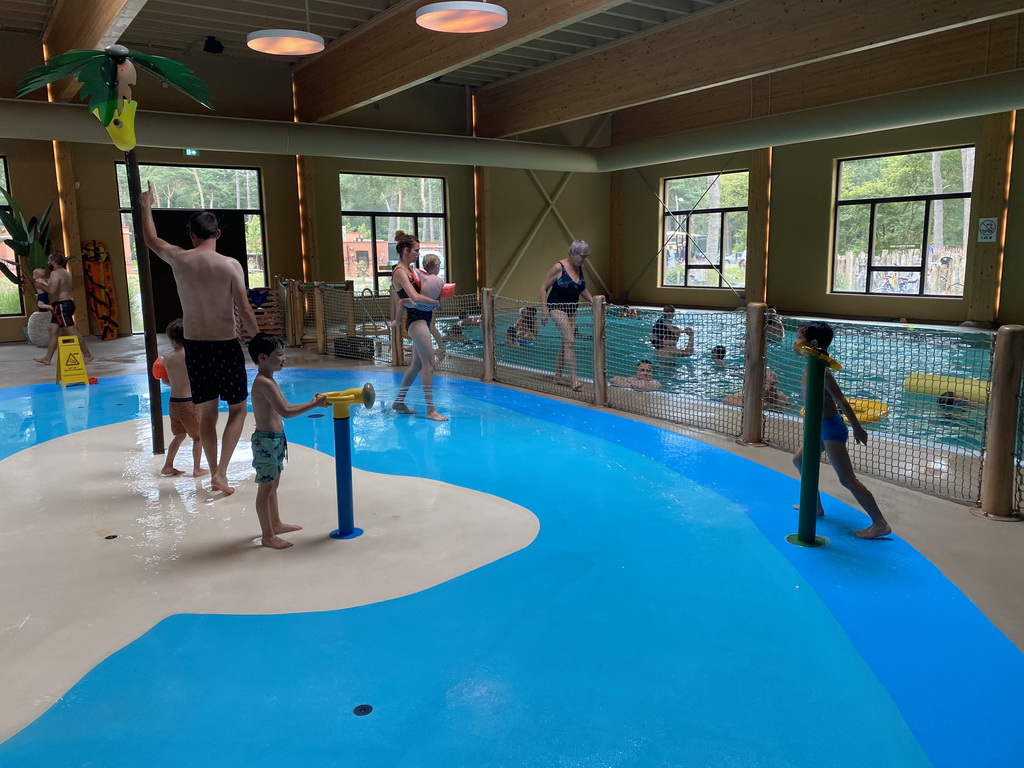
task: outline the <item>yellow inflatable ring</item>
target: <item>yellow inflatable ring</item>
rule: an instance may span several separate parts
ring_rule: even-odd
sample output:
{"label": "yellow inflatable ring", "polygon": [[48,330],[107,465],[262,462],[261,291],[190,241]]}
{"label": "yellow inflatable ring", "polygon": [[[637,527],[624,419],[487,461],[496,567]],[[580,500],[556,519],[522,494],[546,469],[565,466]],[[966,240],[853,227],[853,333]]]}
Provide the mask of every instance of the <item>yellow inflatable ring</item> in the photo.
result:
{"label": "yellow inflatable ring", "polygon": [[[860,424],[876,422],[888,415],[889,409],[888,405],[883,402],[875,400],[863,398],[847,398]],[[845,422],[849,423],[849,419],[844,414],[843,418]],[[800,409],[800,415],[804,417],[804,409]]]}
{"label": "yellow inflatable ring", "polygon": [[823,361],[830,368],[837,371],[842,369],[842,365],[828,355],[828,354],[813,348],[800,344],[795,344],[794,347],[798,352],[805,355],[817,357]]}
{"label": "yellow inflatable ring", "polygon": [[952,391],[956,396],[967,399],[974,403],[988,403],[990,382],[982,380],[958,378],[949,376],[932,375],[919,373],[911,373],[904,379],[904,391],[928,395],[937,397],[945,392]]}

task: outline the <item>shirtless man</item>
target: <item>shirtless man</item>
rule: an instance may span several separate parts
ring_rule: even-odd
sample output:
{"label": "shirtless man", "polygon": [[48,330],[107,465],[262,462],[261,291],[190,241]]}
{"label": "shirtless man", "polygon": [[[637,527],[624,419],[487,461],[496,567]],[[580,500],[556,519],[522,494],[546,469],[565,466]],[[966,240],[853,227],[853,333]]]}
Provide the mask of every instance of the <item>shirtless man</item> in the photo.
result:
{"label": "shirtless man", "polygon": [[[52,314],[51,324],[56,326],[58,333],[50,332],[47,352],[44,357],[34,359],[35,362],[49,366],[56,349],[58,335],[77,335],[85,364],[94,359],[89,351],[84,339],[78,332],[74,323],[75,304],[73,299],[71,274],[66,270],[66,258],[60,254],[50,254],[47,263],[51,271],[46,281],[47,294]],[[37,288],[42,286],[37,283]]]}
{"label": "shirtless man", "polygon": [[[151,181],[146,192],[140,193],[144,239],[149,248],[171,266],[177,285],[183,316],[185,358],[194,402],[200,410],[200,435],[210,472],[212,489],[230,495],[236,490],[228,484],[227,470],[244,424],[248,391],[244,354],[236,330],[235,312],[236,308],[246,331],[252,336],[258,332],[257,320],[248,300],[242,268],[239,262],[216,252],[216,241],[220,234],[215,215],[207,211],[194,213],[189,221],[189,231],[194,248],[187,250],[164,241],[157,234],[152,212],[153,195]],[[228,415],[222,436],[220,462],[218,458],[217,422],[219,398],[228,402]]]}

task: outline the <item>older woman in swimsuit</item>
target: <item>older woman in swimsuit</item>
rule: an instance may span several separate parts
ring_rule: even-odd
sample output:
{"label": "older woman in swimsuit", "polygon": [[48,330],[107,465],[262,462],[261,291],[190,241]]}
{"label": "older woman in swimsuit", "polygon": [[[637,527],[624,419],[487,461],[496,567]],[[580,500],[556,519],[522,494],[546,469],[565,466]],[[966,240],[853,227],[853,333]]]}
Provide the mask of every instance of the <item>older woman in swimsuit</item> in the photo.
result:
{"label": "older woman in swimsuit", "polygon": [[[581,295],[588,303],[593,298],[587,289],[582,267],[590,254],[589,244],[582,240],[575,240],[570,246],[566,257],[553,265],[546,275],[540,288],[541,324],[545,326],[550,315],[560,333],[561,341],[556,360],[554,381],[558,385],[569,386],[576,392],[582,388],[576,376],[575,342],[577,305]],[[568,367],[569,379],[564,379],[563,370]]]}
{"label": "older woman in swimsuit", "polygon": [[[413,343],[412,357],[409,368],[403,377],[398,393],[391,407],[396,411],[407,414],[415,413],[405,403],[406,396],[417,375],[422,375],[421,383],[427,408],[426,418],[437,421],[448,421],[436,409],[433,402],[432,377],[434,362],[434,353],[430,328],[433,310],[422,310],[416,307],[406,307],[408,333]],[[440,302],[419,292],[417,282],[413,280],[412,266],[419,258],[420,244],[418,239],[399,230],[395,236],[399,262],[392,271],[392,282],[400,299],[411,298],[416,304],[437,306]]]}

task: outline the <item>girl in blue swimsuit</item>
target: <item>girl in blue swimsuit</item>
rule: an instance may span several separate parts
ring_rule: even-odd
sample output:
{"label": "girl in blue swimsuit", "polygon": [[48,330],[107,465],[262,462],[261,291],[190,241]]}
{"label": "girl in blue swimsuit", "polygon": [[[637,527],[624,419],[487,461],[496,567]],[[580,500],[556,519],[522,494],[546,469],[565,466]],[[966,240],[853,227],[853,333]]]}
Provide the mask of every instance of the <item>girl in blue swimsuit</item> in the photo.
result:
{"label": "girl in blue swimsuit", "polygon": [[[554,379],[556,384],[567,386],[578,392],[582,387],[576,376],[575,346],[577,305],[581,296],[588,302],[593,299],[587,288],[582,268],[590,253],[589,245],[583,240],[576,240],[570,246],[566,257],[552,266],[540,287],[541,324],[545,326],[550,316],[558,329],[561,340],[555,366]],[[568,381],[562,374],[567,366],[569,375]]]}
{"label": "girl in blue swimsuit", "polygon": [[[414,308],[406,308],[408,333],[413,343],[412,356],[409,368],[403,377],[398,393],[391,407],[397,412],[409,414],[414,413],[405,403],[406,396],[417,375],[422,375],[422,385],[427,408],[426,418],[437,421],[447,421],[446,417],[442,416],[435,408],[432,393],[432,376],[434,364],[434,352],[430,330],[432,312]],[[413,281],[411,267],[419,259],[420,243],[414,236],[398,231],[395,236],[399,262],[392,271],[392,282],[400,299],[411,298],[416,304],[437,306],[439,301],[420,293],[417,284]]]}

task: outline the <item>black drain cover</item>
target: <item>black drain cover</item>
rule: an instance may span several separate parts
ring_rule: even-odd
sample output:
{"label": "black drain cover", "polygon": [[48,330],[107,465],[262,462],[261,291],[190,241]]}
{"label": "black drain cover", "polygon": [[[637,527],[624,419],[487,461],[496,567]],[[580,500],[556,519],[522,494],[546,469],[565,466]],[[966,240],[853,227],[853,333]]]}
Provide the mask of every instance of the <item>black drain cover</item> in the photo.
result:
{"label": "black drain cover", "polygon": [[105,536],[105,539],[110,540],[118,538],[116,534],[113,534]]}
{"label": "black drain cover", "polygon": [[363,705],[359,705],[354,708],[353,713],[358,716],[364,716],[370,714],[373,710],[372,706],[364,704]]}

